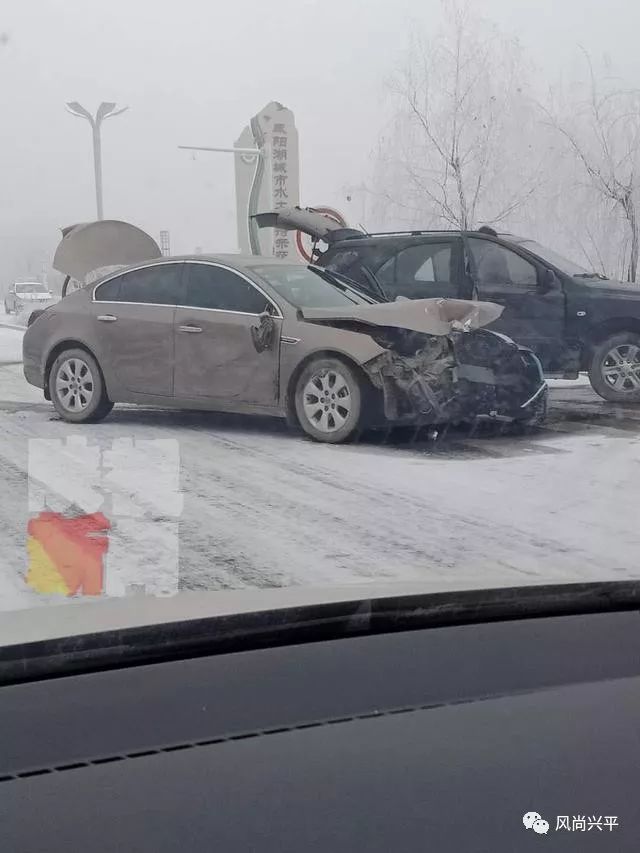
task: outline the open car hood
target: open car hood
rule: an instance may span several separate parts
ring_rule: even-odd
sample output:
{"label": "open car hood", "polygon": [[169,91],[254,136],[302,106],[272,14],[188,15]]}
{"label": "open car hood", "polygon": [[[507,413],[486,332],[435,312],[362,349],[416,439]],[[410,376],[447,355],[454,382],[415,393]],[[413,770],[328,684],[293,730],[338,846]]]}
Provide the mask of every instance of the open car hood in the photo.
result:
{"label": "open car hood", "polygon": [[307,322],[367,333],[367,329],[373,327],[397,328],[439,336],[449,335],[452,331],[469,331],[485,326],[499,318],[503,311],[503,307],[493,303],[486,302],[439,298],[408,300],[368,305],[355,305],[349,308],[319,309],[305,308],[298,311],[298,318]]}
{"label": "open car hood", "polygon": [[152,237],[138,227],[122,221],[108,220],[86,223],[81,223],[61,229],[63,237],[56,250],[53,262],[54,269],[78,281],[85,281],[89,274],[97,270],[133,264],[161,257],[160,248]]}
{"label": "open car hood", "polygon": [[363,232],[352,228],[346,228],[328,217],[310,208],[292,207],[268,212],[260,213],[253,216],[259,228],[276,228],[282,230],[298,230],[309,235],[317,240],[322,240],[328,243],[337,241],[346,237],[356,235],[363,236]]}

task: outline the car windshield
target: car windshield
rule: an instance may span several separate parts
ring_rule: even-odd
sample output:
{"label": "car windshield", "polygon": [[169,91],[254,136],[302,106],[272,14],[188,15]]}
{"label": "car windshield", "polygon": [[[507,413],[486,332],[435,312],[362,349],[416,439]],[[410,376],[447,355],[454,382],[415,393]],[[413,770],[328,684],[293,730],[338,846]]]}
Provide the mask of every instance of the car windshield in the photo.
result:
{"label": "car windshield", "polygon": [[365,299],[359,296],[356,292],[322,270],[312,266],[294,265],[263,264],[249,266],[250,270],[270,284],[278,294],[294,306],[300,308],[328,308],[365,303]]}
{"label": "car windshield", "polygon": [[18,283],[15,287],[17,293],[47,293],[48,291],[47,287],[43,284],[39,283]]}
{"label": "car windshield", "polygon": [[598,277],[598,273],[593,273],[576,263],[564,257],[560,254],[534,240],[528,239],[521,239],[517,241],[519,245],[541,258],[547,261],[561,271],[571,276],[577,276]]}
{"label": "car windshield", "polygon": [[[496,0],[272,0],[153,2],[149,0],[0,0],[0,644],[19,645],[6,614],[21,614],[26,633],[73,632],[100,620],[170,618],[185,603],[261,613],[297,601],[410,589],[439,592],[495,587],[514,589],[513,603],[527,586],[640,579],[637,504],[640,434],[640,3]],[[203,653],[201,627],[195,626],[193,655]],[[546,806],[523,797],[523,810]]]}

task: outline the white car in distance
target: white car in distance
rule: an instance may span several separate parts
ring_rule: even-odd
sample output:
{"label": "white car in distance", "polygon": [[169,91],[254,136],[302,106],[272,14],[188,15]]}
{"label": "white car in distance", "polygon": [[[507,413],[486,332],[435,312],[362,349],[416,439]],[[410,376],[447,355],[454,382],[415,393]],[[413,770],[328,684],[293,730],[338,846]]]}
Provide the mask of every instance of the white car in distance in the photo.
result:
{"label": "white car in distance", "polygon": [[53,299],[53,295],[50,289],[44,284],[40,282],[16,282],[11,287],[5,297],[4,306],[6,314],[17,314],[29,307],[35,308],[44,303],[49,302]]}

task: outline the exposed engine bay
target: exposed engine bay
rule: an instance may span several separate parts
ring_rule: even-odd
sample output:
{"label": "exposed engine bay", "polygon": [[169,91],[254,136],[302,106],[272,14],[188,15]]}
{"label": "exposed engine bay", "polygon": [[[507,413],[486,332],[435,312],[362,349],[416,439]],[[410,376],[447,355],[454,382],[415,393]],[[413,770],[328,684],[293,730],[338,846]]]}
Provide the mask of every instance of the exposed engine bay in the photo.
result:
{"label": "exposed engine bay", "polygon": [[508,420],[522,417],[522,407],[544,384],[536,358],[507,338],[487,330],[476,330],[469,332],[453,332],[447,336],[429,336],[411,332],[404,334],[399,330],[387,330],[383,337],[371,335],[381,346],[385,346],[385,352],[363,366],[375,387],[382,391],[385,418],[394,423],[411,422],[435,423],[463,421],[481,416]]}
{"label": "exposed engine bay", "polygon": [[331,310],[304,311],[304,320],[369,335],[385,351],[362,365],[375,388],[381,391],[385,419],[392,423],[430,424],[473,420],[479,417],[500,420],[539,420],[544,417],[546,402],[546,387],[540,363],[532,352],[501,334],[482,328],[500,315],[502,308],[493,304],[460,300],[434,299],[359,307],[349,314]]}

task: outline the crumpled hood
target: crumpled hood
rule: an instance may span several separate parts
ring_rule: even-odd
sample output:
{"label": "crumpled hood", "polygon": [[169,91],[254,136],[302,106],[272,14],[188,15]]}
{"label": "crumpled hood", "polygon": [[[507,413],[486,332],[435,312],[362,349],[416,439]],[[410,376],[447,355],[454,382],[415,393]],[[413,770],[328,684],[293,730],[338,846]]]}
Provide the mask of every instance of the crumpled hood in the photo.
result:
{"label": "crumpled hood", "polygon": [[104,220],[70,226],[62,229],[63,238],[57,248],[53,261],[53,267],[60,272],[78,281],[84,281],[90,273],[103,268],[118,266],[125,266],[161,257],[160,248],[152,237],[138,227],[122,221]]}
{"label": "crumpled hood", "polygon": [[328,217],[310,208],[291,207],[253,215],[259,228],[275,228],[283,230],[299,230],[318,240],[322,240],[328,243],[352,235],[364,236],[361,231],[351,228],[346,228]]}
{"label": "crumpled hood", "polygon": [[322,309],[303,308],[298,311],[299,319],[307,322],[367,333],[367,327],[378,327],[397,328],[439,336],[449,335],[452,331],[469,331],[486,326],[500,317],[503,311],[503,306],[488,302],[438,298],[416,300],[403,300],[394,302],[368,305],[354,305],[348,308]]}

